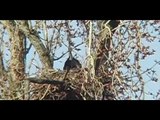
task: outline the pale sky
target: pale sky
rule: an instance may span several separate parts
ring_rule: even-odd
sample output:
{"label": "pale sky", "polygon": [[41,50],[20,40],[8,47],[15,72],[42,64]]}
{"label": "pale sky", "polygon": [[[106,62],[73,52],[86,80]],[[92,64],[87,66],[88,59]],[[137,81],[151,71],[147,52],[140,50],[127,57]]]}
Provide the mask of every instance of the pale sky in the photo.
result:
{"label": "pale sky", "polygon": [[[144,40],[142,40],[146,46],[148,45],[152,48],[154,48],[156,52],[154,53],[156,54],[152,55],[143,61],[141,61],[142,69],[145,70],[148,68],[150,68],[154,63],[154,61],[156,58],[158,62],[160,59],[160,41],[159,43],[157,39],[156,41],[151,43],[147,42]],[[158,73],[156,73],[158,77],[159,81],[157,82],[149,82],[145,84],[145,91],[146,93],[151,92],[155,94],[160,88],[160,70],[158,65],[153,69]],[[85,61],[86,51],[85,45],[84,44],[78,47],[82,50],[76,52],[78,56],[78,58],[77,59],[82,63],[80,64],[85,65]],[[59,60],[54,62],[54,68],[62,70],[63,68],[64,63],[67,58],[68,58],[68,54],[67,53],[64,57]],[[27,62],[26,60],[27,68],[30,64],[30,62],[33,57],[34,53],[33,55],[34,48],[32,47],[29,54],[27,56]],[[57,50],[55,55],[57,56],[61,56],[62,53],[67,51],[67,47],[63,46],[58,49]],[[4,47],[4,51],[5,59],[8,60],[10,59],[10,55],[6,47]],[[38,57],[37,53],[35,57],[37,61],[33,61],[33,63],[38,64],[36,65],[41,66],[41,64],[38,58]],[[36,67],[32,66],[31,69],[30,74],[35,73],[37,71]],[[74,40],[76,44],[82,43],[80,42],[83,41],[79,38],[75,38]],[[151,100],[156,98],[151,98],[153,97],[149,95],[145,95],[145,99],[147,100]],[[6,42],[8,41],[8,37],[5,33],[4,40]],[[152,28],[150,27],[148,27],[148,31],[152,32]],[[145,76],[146,81],[148,81],[149,80],[147,76]],[[65,41],[65,44],[67,44],[67,41]],[[152,33],[153,35],[157,33]],[[27,44],[29,45],[29,40]],[[51,33],[52,35],[52,31],[50,31]],[[73,55],[75,54],[73,51]],[[6,66],[6,63],[5,64]],[[27,71],[28,73],[28,70]]]}

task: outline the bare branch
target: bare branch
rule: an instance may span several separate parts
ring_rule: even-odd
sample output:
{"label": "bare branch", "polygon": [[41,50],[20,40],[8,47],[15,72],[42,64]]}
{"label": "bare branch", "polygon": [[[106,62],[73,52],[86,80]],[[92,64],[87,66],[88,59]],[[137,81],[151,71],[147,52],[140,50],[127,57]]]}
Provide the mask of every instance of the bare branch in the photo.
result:
{"label": "bare branch", "polygon": [[52,68],[52,63],[50,59],[49,54],[47,50],[40,39],[36,34],[32,33],[30,29],[29,28],[27,21],[23,20],[21,21],[20,22],[19,28],[20,28],[23,32],[29,39],[35,48],[40,57],[41,60],[45,67],[50,68]]}
{"label": "bare branch", "polygon": [[30,46],[26,49],[26,53],[27,55],[32,46],[32,44],[30,44]]}
{"label": "bare branch", "polygon": [[55,59],[52,60],[54,61],[61,59],[64,55],[65,55],[69,52],[68,51],[64,53],[61,55],[61,56]]}
{"label": "bare branch", "polygon": [[34,77],[30,78],[24,79],[27,80],[33,83],[44,84],[61,84],[61,85],[65,83],[64,81],[60,80],[48,80]]}

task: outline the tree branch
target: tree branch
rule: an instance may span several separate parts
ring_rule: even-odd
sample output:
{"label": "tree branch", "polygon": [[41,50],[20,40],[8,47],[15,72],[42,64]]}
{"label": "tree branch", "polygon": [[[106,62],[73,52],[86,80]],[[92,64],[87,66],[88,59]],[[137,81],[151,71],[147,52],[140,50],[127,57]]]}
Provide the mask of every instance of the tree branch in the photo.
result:
{"label": "tree branch", "polygon": [[22,20],[20,21],[19,22],[19,27],[24,34],[27,36],[25,37],[28,37],[31,43],[32,43],[36,50],[39,55],[40,58],[42,62],[46,68],[52,68],[52,63],[49,56],[49,52],[45,47],[41,40],[40,40],[39,36],[35,35],[37,34],[32,33],[30,29],[29,28],[28,24],[26,20]]}
{"label": "tree branch", "polygon": [[63,79],[63,81],[59,80],[50,80],[44,79],[33,77],[29,78],[27,78],[25,79],[33,83],[42,84],[61,84],[61,85],[65,83]]}
{"label": "tree branch", "polygon": [[67,55],[65,54],[69,52],[68,51],[64,53],[63,52],[61,56],[55,59],[52,60],[54,61],[61,59],[64,55]]}
{"label": "tree branch", "polygon": [[5,75],[6,73],[4,66],[2,55],[2,52],[0,50],[0,77],[2,77],[4,73]]}

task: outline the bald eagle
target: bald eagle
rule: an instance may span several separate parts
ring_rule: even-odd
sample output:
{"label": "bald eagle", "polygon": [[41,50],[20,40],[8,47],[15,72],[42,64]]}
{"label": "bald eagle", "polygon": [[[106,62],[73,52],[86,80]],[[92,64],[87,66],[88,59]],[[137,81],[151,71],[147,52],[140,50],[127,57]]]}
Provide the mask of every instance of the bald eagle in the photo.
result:
{"label": "bald eagle", "polygon": [[66,61],[64,65],[63,70],[68,70],[72,69],[81,68],[82,67],[79,61],[73,57],[71,58],[69,57]]}

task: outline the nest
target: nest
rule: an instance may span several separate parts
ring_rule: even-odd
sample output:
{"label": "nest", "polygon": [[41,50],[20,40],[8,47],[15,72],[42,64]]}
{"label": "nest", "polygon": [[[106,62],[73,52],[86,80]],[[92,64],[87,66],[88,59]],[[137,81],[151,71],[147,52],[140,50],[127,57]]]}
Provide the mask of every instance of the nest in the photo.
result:
{"label": "nest", "polygon": [[41,84],[31,83],[31,99],[56,100],[101,100],[103,99],[104,91],[104,86],[100,79],[95,77],[94,79],[89,78],[88,75],[89,71],[88,71],[84,69],[74,69],[76,70],[71,70],[66,74],[67,71],[60,71],[48,70],[44,70],[42,71],[40,76],[38,77],[41,79],[51,80],[55,80],[59,81],[59,84]]}

